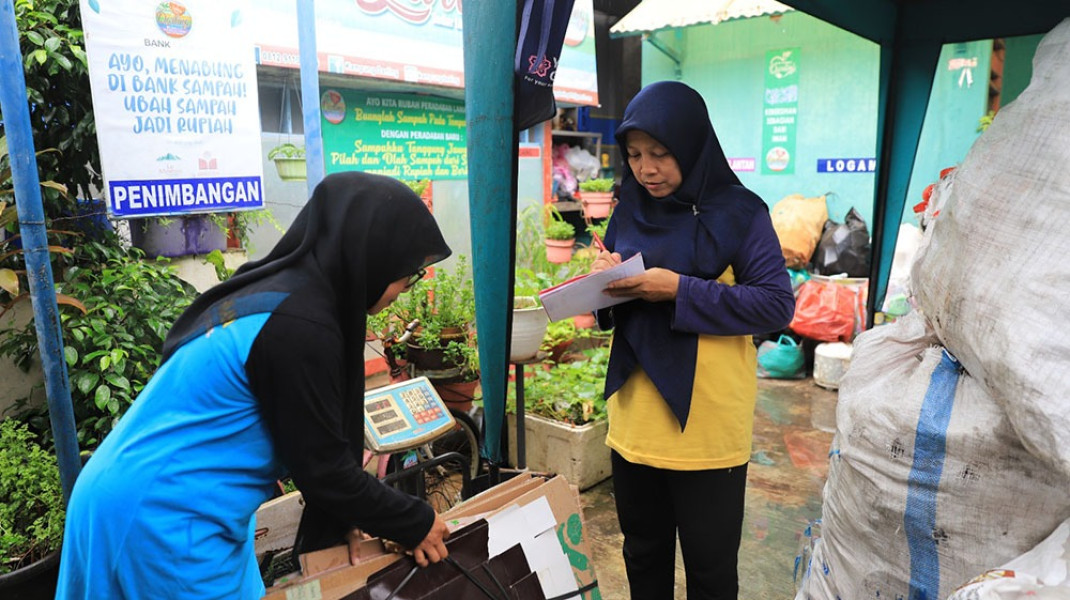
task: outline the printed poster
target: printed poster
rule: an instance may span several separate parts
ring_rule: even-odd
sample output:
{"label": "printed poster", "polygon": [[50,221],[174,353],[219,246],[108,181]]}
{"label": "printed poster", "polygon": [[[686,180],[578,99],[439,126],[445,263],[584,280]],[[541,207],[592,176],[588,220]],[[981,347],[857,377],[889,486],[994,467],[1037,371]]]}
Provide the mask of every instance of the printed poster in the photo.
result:
{"label": "printed poster", "polygon": [[110,215],[121,218],[251,209],[263,207],[262,158],[255,57],[247,25],[247,3],[191,0],[157,2],[140,0],[82,0],[80,5],[86,40],[93,105]]}
{"label": "printed poster", "polygon": [[404,180],[431,179],[466,179],[468,172],[466,148],[466,122],[464,103],[456,100],[425,95],[361,92],[345,89],[328,89],[323,91],[321,100],[322,128],[326,172],[360,171],[385,175]]}
{"label": "printed poster", "polygon": [[796,160],[795,155],[799,81],[799,48],[793,48],[767,51],[765,60],[763,121],[762,130],[762,174],[793,174]]}

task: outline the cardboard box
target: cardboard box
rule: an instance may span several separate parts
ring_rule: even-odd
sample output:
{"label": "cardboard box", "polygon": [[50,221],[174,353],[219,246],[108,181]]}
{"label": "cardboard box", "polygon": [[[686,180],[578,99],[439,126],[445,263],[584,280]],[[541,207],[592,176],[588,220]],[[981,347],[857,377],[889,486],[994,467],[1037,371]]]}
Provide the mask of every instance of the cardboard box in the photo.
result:
{"label": "cardboard box", "polygon": [[[441,517],[453,526],[460,526],[480,517],[491,520],[496,516],[536,502],[544,498],[552,513],[557,540],[570,565],[577,585],[584,592],[576,597],[585,600],[597,600],[601,598],[591,554],[589,536],[582,515],[577,491],[561,476],[552,477],[523,473],[476,496],[444,513]],[[265,599],[270,600],[339,600],[364,588],[369,576],[400,559],[400,555],[377,556],[357,566],[346,566],[270,588]]]}

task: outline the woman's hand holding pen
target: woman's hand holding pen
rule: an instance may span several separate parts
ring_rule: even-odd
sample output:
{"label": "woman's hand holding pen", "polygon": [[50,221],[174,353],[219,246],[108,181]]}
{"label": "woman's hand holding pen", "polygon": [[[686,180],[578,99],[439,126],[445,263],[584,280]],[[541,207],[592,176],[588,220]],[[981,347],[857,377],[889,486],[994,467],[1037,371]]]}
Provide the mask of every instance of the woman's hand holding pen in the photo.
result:
{"label": "woman's hand holding pen", "polygon": [[615,297],[621,297],[638,298],[650,302],[670,301],[676,298],[680,278],[679,274],[665,268],[651,268],[636,276],[620,279],[609,283],[603,291],[608,295]]}
{"label": "woman's hand holding pen", "polygon": [[621,254],[613,252],[613,253],[603,250],[597,255],[590,268],[591,273],[605,270],[621,263],[622,259]]}

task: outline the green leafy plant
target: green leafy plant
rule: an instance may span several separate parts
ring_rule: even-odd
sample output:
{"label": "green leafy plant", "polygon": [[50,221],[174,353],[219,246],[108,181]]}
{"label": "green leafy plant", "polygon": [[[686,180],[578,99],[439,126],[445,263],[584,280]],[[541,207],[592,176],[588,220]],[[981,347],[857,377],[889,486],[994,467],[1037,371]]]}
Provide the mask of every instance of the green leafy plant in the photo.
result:
{"label": "green leafy plant", "polygon": [[431,180],[427,179],[423,179],[421,180],[403,180],[404,183],[418,196],[422,197],[423,195],[431,184]]}
{"label": "green leafy plant", "polygon": [[[116,243],[88,242],[77,247],[74,266],[68,268],[59,289],[65,294],[79,299],[85,306],[85,313],[65,311],[60,314],[73,405],[80,447],[95,448],[134,400],[160,363],[163,340],[174,321],[197,294],[195,290],[179,278],[169,265],[145,260],[140,250],[125,250]],[[32,321],[23,327],[0,329],[0,355],[12,358],[17,366],[27,371],[38,355],[37,339]],[[21,398],[16,405],[16,416],[28,422],[50,444],[51,434],[43,408],[31,404],[29,398]]]}
{"label": "green leafy plant", "polygon": [[232,269],[226,266],[225,262],[225,258],[223,254],[219,249],[215,249],[208,254],[204,256],[204,262],[211,265],[214,269],[217,278],[220,282],[225,281],[232,276],[236,269]]}
{"label": "green leafy plant", "polygon": [[392,322],[402,327],[414,319],[419,319],[421,324],[414,339],[424,349],[442,349],[449,343],[443,343],[440,336],[444,330],[455,328],[467,332],[475,321],[474,286],[467,258],[460,254],[453,269],[436,268],[433,276],[419,281],[399,297],[389,311],[398,318]]}
{"label": "green leafy plant", "polygon": [[609,221],[608,219],[604,219],[597,223],[588,223],[586,226],[587,231],[592,234],[592,243],[593,241],[593,234],[597,234],[599,238],[604,240]]}
{"label": "green leafy plant", "polygon": [[276,146],[269,151],[267,155],[268,160],[274,160],[278,158],[293,159],[298,158],[302,159],[305,158],[305,148],[302,146],[298,146],[292,143],[286,142]]}
{"label": "green leafy plant", "polygon": [[62,540],[65,513],[62,501],[62,491],[56,458],[41,448],[25,424],[9,417],[0,422],[0,574],[11,572],[41,559],[59,548]]}
{"label": "green leafy plant", "polygon": [[[530,413],[561,422],[580,425],[606,418],[605,401],[602,396],[608,364],[609,348],[604,345],[583,351],[583,360],[555,364],[546,369],[536,369],[533,376],[525,380],[525,409]],[[511,410],[515,410],[515,392],[509,388]]]}
{"label": "green leafy plant", "polygon": [[[47,173],[56,186],[41,191],[46,215],[75,214],[76,198],[92,198],[93,190],[102,188],[100,163],[94,117],[89,89],[89,79],[78,0],[15,0],[14,7],[29,104],[34,146],[56,150],[38,155],[37,160],[40,173]],[[69,195],[60,192],[61,188],[77,191]]]}
{"label": "green leafy plant", "polygon": [[994,119],[995,111],[990,111],[981,117],[980,116],[977,132],[984,132],[990,126]]}
{"label": "green leafy plant", "polygon": [[553,240],[569,240],[575,238],[575,227],[570,223],[568,223],[557,209],[551,205],[547,205],[547,211],[550,216],[545,228],[545,238]]}
{"label": "green leafy plant", "polygon": [[585,181],[579,182],[578,186],[580,191],[595,192],[612,192],[615,183],[612,178],[597,178],[595,179],[590,179]]}

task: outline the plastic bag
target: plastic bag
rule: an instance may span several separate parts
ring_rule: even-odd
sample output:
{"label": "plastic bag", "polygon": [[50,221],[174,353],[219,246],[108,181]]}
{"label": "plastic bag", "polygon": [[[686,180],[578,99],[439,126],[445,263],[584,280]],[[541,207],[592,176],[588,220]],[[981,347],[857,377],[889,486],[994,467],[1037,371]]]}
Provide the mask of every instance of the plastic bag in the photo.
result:
{"label": "plastic bag", "polygon": [[845,286],[834,283],[811,280],[801,285],[797,297],[795,314],[789,328],[797,334],[815,340],[829,342],[843,341],[848,343],[853,338],[855,327],[855,308],[857,297],[855,293]]}
{"label": "plastic bag", "polygon": [[870,240],[868,230],[864,221],[856,209],[851,208],[842,224],[830,221],[826,223],[823,233],[812,258],[814,272],[823,275],[832,275],[844,273],[850,277],[868,277],[870,268]]}
{"label": "plastic bag", "polygon": [[806,198],[799,194],[793,194],[782,199],[772,208],[771,215],[772,223],[780,242],[787,267],[791,269],[803,269],[810,261],[814,251],[822,235],[824,225],[828,219],[826,196]]}
{"label": "plastic bag", "polygon": [[758,376],[764,378],[787,379],[796,379],[805,377],[803,350],[794,339],[787,335],[780,335],[777,341],[766,341],[761,343],[757,350]]}

